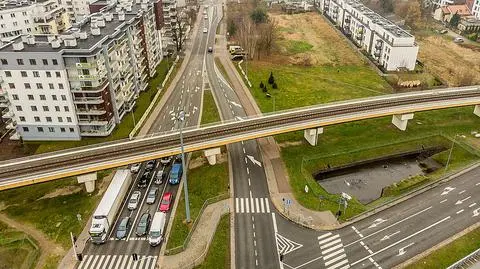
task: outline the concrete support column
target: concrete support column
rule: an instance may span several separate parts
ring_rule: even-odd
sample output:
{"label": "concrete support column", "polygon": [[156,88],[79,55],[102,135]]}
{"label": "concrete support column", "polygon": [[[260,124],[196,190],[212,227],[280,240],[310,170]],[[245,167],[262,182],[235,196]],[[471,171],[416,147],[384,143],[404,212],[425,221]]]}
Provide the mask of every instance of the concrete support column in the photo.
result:
{"label": "concrete support column", "polygon": [[215,165],[216,163],[216,155],[221,153],[221,149],[219,148],[212,148],[214,149],[210,149],[204,150],[204,155],[205,155],[207,159],[209,164],[211,165]]}
{"label": "concrete support column", "polygon": [[323,127],[319,127],[321,128],[308,129],[304,130],[304,138],[308,141],[310,145],[315,146],[317,145],[318,141],[318,135],[323,133]]}
{"label": "concrete support column", "polygon": [[474,112],[473,113],[478,116],[480,117],[480,105],[475,105]]}
{"label": "concrete support column", "polygon": [[94,173],[86,174],[78,176],[77,177],[78,183],[85,183],[86,189],[87,192],[90,193],[94,191],[95,189],[95,182],[97,179],[97,174],[95,171]]}
{"label": "concrete support column", "polygon": [[405,114],[393,115],[392,120],[392,124],[393,124],[399,129],[403,131],[405,131],[407,126],[408,120],[413,119],[414,115],[414,113],[407,113],[409,114]]}

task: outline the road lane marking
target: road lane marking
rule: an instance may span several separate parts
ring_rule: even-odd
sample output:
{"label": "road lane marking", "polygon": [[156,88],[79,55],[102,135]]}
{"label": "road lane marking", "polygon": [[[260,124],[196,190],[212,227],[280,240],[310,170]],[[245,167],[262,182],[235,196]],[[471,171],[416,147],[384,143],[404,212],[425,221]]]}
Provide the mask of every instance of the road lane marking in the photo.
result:
{"label": "road lane marking", "polygon": [[270,213],[270,210],[268,198],[265,198],[266,208],[267,211],[265,212]]}
{"label": "road lane marking", "polygon": [[478,203],[473,203],[469,205],[469,209],[470,208],[476,205]]}
{"label": "road lane marking", "polygon": [[265,213],[262,211],[260,211],[260,208],[258,198],[255,198],[255,203],[257,212]]}
{"label": "road lane marking", "polygon": [[239,213],[244,213],[244,201],[241,197],[240,203],[241,201],[241,212]]}
{"label": "road lane marking", "polygon": [[[348,263],[348,260],[343,260],[336,264],[327,268],[328,269],[335,269],[345,264],[346,263]],[[345,269],[349,268],[349,265],[347,265],[343,267],[340,269]]]}
{"label": "road lane marking", "polygon": [[382,267],[380,267],[378,263],[372,258],[369,258],[369,260],[373,265],[374,263],[374,267],[375,265],[378,269],[382,269]]}
{"label": "road lane marking", "polygon": [[239,210],[239,199],[237,198],[235,198],[236,211],[238,214]]}
{"label": "road lane marking", "polygon": [[251,186],[251,181],[249,177],[248,180],[248,185]]}
{"label": "road lane marking", "polygon": [[460,194],[462,194],[467,191],[465,190],[463,190],[458,193]]}
{"label": "road lane marking", "polygon": [[[278,233],[278,229],[276,219],[275,213],[272,213],[272,219],[274,230],[274,235],[276,236]],[[283,269],[283,263],[284,262],[280,261],[280,258],[278,246],[279,245],[275,244],[277,252],[277,261],[279,262],[280,268],[281,269]]]}
{"label": "road lane marking", "polygon": [[440,201],[440,204],[446,202],[447,200],[448,199],[443,199],[445,200]]}
{"label": "road lane marking", "polygon": [[260,198],[260,204],[262,214],[264,211],[265,213],[264,208],[264,199]]}
{"label": "road lane marking", "polygon": [[339,248],[343,247],[343,245],[341,244],[337,245],[336,245],[330,248],[326,249],[321,252],[322,254],[323,255],[324,255],[330,252]]}
{"label": "road lane marking", "polygon": [[319,240],[319,244],[323,244],[333,240],[339,238],[339,235],[337,234],[333,236],[320,241]]}
{"label": "road lane marking", "polygon": [[330,242],[326,244],[320,246],[321,249],[324,249],[337,244],[340,243],[341,243],[341,239],[337,239],[335,240]]}
{"label": "road lane marking", "polygon": [[[327,266],[340,260],[346,258],[346,254],[341,254],[343,255],[338,256],[333,259],[329,260],[330,261],[325,262],[325,266]],[[346,260],[345,260],[345,261],[349,262]]]}
{"label": "road lane marking", "polygon": [[408,245],[401,248],[400,248],[398,252],[399,252],[397,256],[401,256],[405,254],[406,253],[405,249],[415,244],[413,241],[412,243],[408,244]]}
{"label": "road lane marking", "polygon": [[480,185],[480,181],[479,183],[476,183],[475,186],[479,186]]}
{"label": "road lane marking", "polygon": [[246,151],[244,146],[243,149],[243,153],[246,154]]}
{"label": "road lane marking", "polygon": [[464,212],[464,209],[462,209],[458,211],[457,210],[456,214],[460,214],[460,213]]}
{"label": "road lane marking", "polygon": [[444,222],[445,221],[450,219],[452,217],[448,216],[414,233],[390,245],[383,248],[378,251],[352,263],[349,265],[353,266],[373,256],[383,252],[388,249],[397,245],[421,233],[435,226]]}
{"label": "road lane marking", "polygon": [[344,253],[344,249],[340,249],[332,253],[325,256],[324,255],[324,260],[328,260],[328,259],[333,257],[341,253]]}
{"label": "road lane marking", "polygon": [[388,240],[389,239],[395,235],[401,232],[399,231],[397,231],[393,233],[388,235],[385,235],[380,241]]}
{"label": "road lane marking", "polygon": [[353,226],[351,226],[354,231],[362,238],[363,238],[363,235],[359,232],[357,228],[352,225]]}
{"label": "road lane marking", "polygon": [[326,237],[331,235],[333,233],[329,232],[327,233],[317,237],[318,241],[319,240]]}
{"label": "road lane marking", "polygon": [[247,174],[250,174],[249,168],[248,167],[246,168]]}
{"label": "road lane marking", "polygon": [[457,205],[462,204],[462,203],[471,198],[471,196],[469,196],[461,200],[459,200],[454,204]]}
{"label": "road lane marking", "polygon": [[[375,232],[365,236],[364,237],[363,239],[365,239],[370,237],[387,229],[399,224],[424,212],[429,210],[434,206],[430,206],[422,210],[399,221],[390,225]],[[362,239],[360,239],[346,245],[344,246],[347,247],[357,243],[361,241]]]}
{"label": "road lane marking", "polygon": [[[111,257],[111,255],[107,255],[105,261],[105,262],[102,267],[101,269],[106,269],[108,264]],[[116,257],[116,255],[113,256]]]}
{"label": "road lane marking", "polygon": [[249,207],[249,203],[248,200],[245,201],[246,213],[250,213]]}

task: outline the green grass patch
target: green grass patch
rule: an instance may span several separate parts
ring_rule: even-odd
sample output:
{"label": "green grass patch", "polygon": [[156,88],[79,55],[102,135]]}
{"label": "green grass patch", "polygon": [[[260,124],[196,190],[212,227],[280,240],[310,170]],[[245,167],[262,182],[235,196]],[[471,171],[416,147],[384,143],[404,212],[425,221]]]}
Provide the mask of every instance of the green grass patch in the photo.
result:
{"label": "green grass patch", "polygon": [[[50,141],[28,142],[24,142],[28,145],[38,146],[36,154],[54,151],[64,149],[111,141],[128,138],[129,133],[134,129],[134,121],[131,113],[126,113],[120,124],[117,125],[110,136],[106,137],[84,137],[79,141]],[[140,119],[152,101],[162,83],[165,78],[168,71],[168,66],[172,65],[173,61],[167,62],[167,59],[163,59],[157,67],[157,72],[155,76],[149,80],[149,85],[145,91],[141,93],[137,100],[133,114],[136,121],[140,120]],[[163,95],[167,88],[164,88],[161,94]]]}
{"label": "green grass patch", "polygon": [[386,187],[383,190],[382,196],[397,196],[399,195],[407,192],[414,189],[419,186],[424,184],[430,180],[430,177],[423,175],[417,175],[404,179],[403,179],[399,182]]}
{"label": "green grass patch", "polygon": [[167,246],[167,250],[173,248],[182,246],[189,233],[196,218],[197,218],[202,206],[207,199],[215,197],[228,192],[229,177],[228,176],[228,162],[223,163],[214,165],[215,166],[206,165],[196,168],[188,170],[188,181],[189,197],[191,218],[191,222],[187,224],[185,221],[186,218],[185,211],[184,193],[182,192],[178,205],[174,219],[173,224]]}
{"label": "green grass patch", "polygon": [[63,257],[59,256],[49,255],[51,256],[48,256],[45,262],[45,264],[43,268],[41,269],[57,269],[58,267],[58,265]]}
{"label": "green grass patch", "polygon": [[429,255],[410,265],[405,267],[405,269],[419,269],[442,268],[446,268],[467,255],[480,248],[480,228],[477,228],[447,245],[435,251]]}
{"label": "green grass patch", "polygon": [[[79,192],[51,198],[39,199],[47,194],[64,187],[78,184],[75,178],[64,179],[47,182],[4,191],[0,192],[0,203],[9,206],[2,211],[14,219],[23,222],[29,223],[36,228],[40,230],[51,239],[67,249],[71,246],[70,232],[78,235],[82,230],[86,224],[91,214],[101,197],[96,190],[93,194],[89,194],[82,188]],[[98,174],[97,186],[104,178],[110,171],[103,171]],[[81,215],[81,220],[77,220],[77,214]]]}
{"label": "green grass patch", "polygon": [[313,47],[314,46],[305,41],[297,40],[287,40],[280,42],[285,44],[282,45],[287,49],[287,53],[291,54],[295,54],[302,53],[310,51]]}
{"label": "green grass patch", "polygon": [[201,123],[202,125],[206,124],[219,122],[221,121],[219,113],[212,93],[211,90],[204,90],[203,96],[202,115]]}
{"label": "green grass patch", "polygon": [[34,268],[40,254],[40,250],[39,250],[36,242],[23,232],[14,229],[1,222],[0,223],[0,268],[18,269],[22,268]]}
{"label": "green grass patch", "polygon": [[230,217],[228,214],[222,216],[217,227],[216,231],[206,257],[204,261],[201,265],[196,267],[196,269],[223,269],[230,268]]}
{"label": "green grass patch", "polygon": [[228,76],[224,66],[221,62],[218,56],[214,58],[215,64],[221,73],[224,78],[232,85],[230,78]]}

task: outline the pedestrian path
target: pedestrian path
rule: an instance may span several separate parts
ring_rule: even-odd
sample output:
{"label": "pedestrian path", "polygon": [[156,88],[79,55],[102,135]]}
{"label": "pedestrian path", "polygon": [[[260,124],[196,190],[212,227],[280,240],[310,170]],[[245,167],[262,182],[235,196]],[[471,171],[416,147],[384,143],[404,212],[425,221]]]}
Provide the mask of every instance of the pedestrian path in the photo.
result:
{"label": "pedestrian path", "polygon": [[85,255],[79,265],[77,269],[147,269],[151,269],[155,268],[157,256],[138,256],[138,261],[133,261],[132,255]]}
{"label": "pedestrian path", "polygon": [[322,254],[326,269],[346,269],[350,267],[348,263],[342,242],[340,236],[337,234],[333,234],[329,232],[318,237],[319,243],[321,250],[321,254]]}
{"label": "pedestrian path", "polygon": [[271,213],[270,208],[269,199],[267,198],[235,198],[235,213]]}

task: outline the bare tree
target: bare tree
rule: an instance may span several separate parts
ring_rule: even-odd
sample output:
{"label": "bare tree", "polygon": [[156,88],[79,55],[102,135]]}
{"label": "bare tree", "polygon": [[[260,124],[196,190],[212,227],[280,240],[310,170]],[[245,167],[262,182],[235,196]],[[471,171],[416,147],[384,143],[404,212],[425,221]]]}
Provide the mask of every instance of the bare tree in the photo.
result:
{"label": "bare tree", "polygon": [[242,22],[239,26],[236,33],[236,38],[239,42],[241,46],[246,50],[247,56],[245,56],[251,58],[252,60],[255,55],[255,48],[257,47],[257,43],[258,39],[256,34],[255,27],[254,23],[251,21],[249,17],[245,16],[244,15]]}
{"label": "bare tree", "polygon": [[410,0],[409,3],[407,14],[405,19],[407,24],[412,27],[415,27],[421,23],[421,19],[422,13],[421,6],[419,0]]}
{"label": "bare tree", "polygon": [[260,26],[260,31],[259,35],[261,39],[260,44],[261,42],[261,49],[265,52],[267,56],[269,56],[273,47],[278,36],[278,22],[274,19],[270,19],[265,23],[261,25]]}
{"label": "bare tree", "polygon": [[188,17],[186,14],[177,12],[175,16],[174,22],[172,22],[172,39],[175,45],[177,52],[180,52],[183,48],[185,40],[185,36],[188,23]]}

